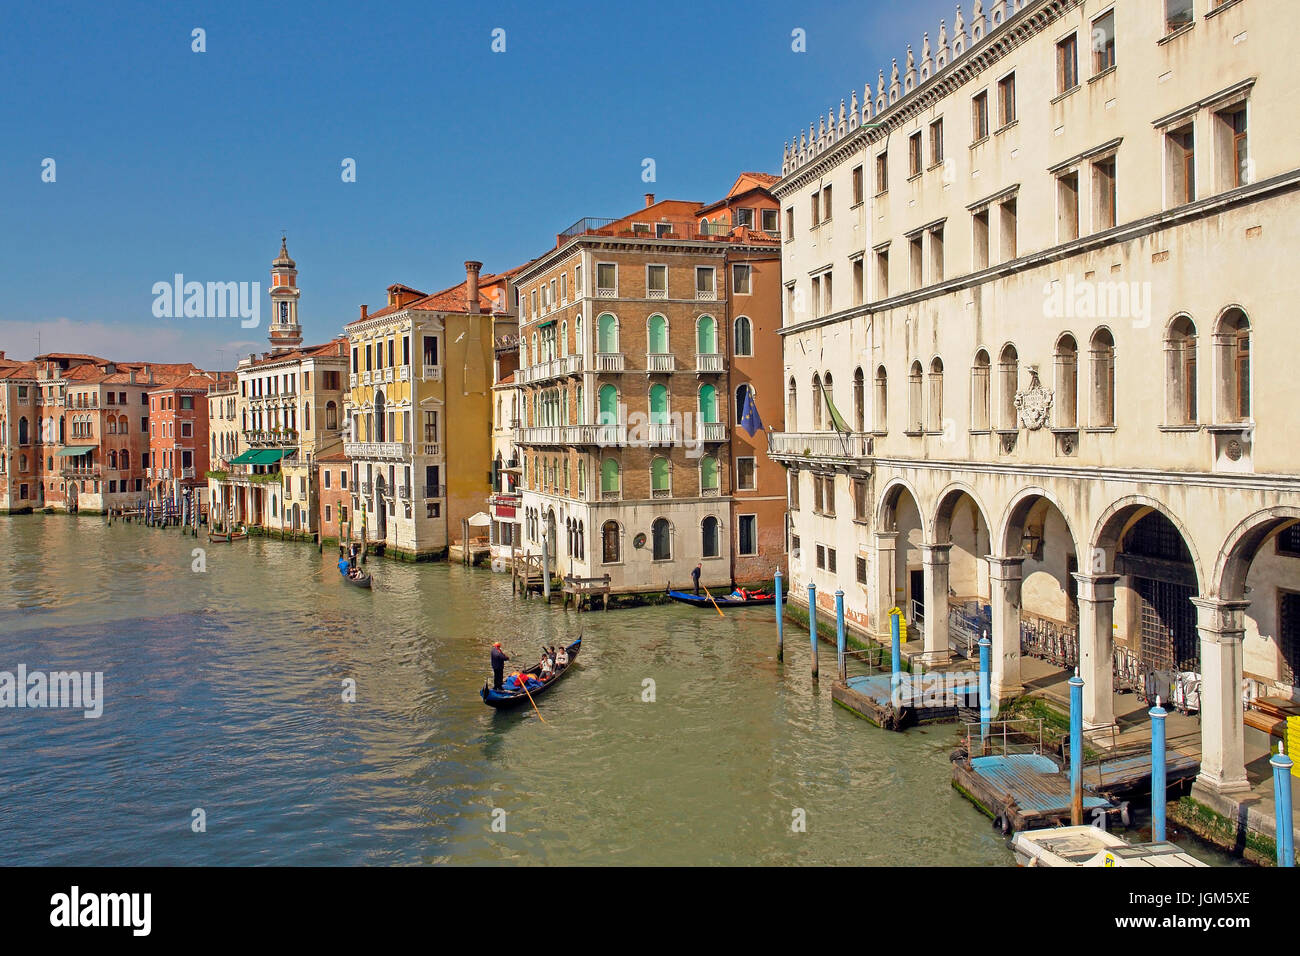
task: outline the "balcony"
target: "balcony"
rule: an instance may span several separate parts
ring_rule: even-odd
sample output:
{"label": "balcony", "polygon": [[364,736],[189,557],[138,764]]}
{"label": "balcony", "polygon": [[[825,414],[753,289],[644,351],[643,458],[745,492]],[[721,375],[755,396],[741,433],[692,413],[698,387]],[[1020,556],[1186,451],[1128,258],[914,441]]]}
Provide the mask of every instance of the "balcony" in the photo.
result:
{"label": "balcony", "polygon": [[65,478],[77,480],[92,479],[97,480],[101,478],[102,473],[100,466],[95,466],[90,468],[65,468],[60,470],[60,475]]}
{"label": "balcony", "polygon": [[696,369],[697,373],[720,373],[724,371],[725,365],[725,355],[721,353],[714,353],[710,354],[697,354],[696,359]]}
{"label": "balcony", "polygon": [[601,372],[623,372],[625,364],[623,353],[597,353],[595,357],[596,367],[596,371]]}
{"label": "balcony", "polygon": [[646,369],[647,373],[662,373],[673,372],[675,369],[675,356],[670,353],[648,353],[646,356]]}
{"label": "balcony", "polygon": [[698,301],[717,301],[717,296],[716,289],[696,289],[695,298]]}
{"label": "balcony", "polygon": [[360,373],[361,377],[361,385],[370,385],[372,378],[372,373],[369,371],[365,371]]}
{"label": "balcony", "polygon": [[428,499],[446,498],[446,484],[439,485],[426,485],[422,487],[423,494],[423,498]]}
{"label": "balcony", "polygon": [[583,360],[581,354],[574,354],[554,359],[521,369],[518,376],[522,384],[526,384],[580,373],[583,369]]}
{"label": "balcony", "polygon": [[872,453],[872,436],[862,432],[844,433],[831,432],[794,433],[775,433],[771,435],[769,454],[774,457],[844,461],[870,457]]}
{"label": "balcony", "polygon": [[406,486],[398,486],[397,491],[397,499],[409,502],[411,499],[411,489]]}
{"label": "balcony", "polygon": [[[592,236],[649,239],[662,239],[704,241],[727,241],[732,239],[733,225],[728,222],[701,221],[696,219],[672,219],[663,217],[638,221],[634,215],[618,219],[584,217],[557,235],[557,245],[579,236]],[[751,240],[761,237],[751,233]],[[603,290],[597,289],[599,298]]]}
{"label": "balcony", "polygon": [[362,481],[359,485],[359,492],[362,497],[370,497],[372,493],[371,488],[371,483]]}
{"label": "balcony", "polygon": [[349,383],[350,387],[355,387],[358,385],[359,377],[358,373],[352,372],[354,373],[350,373],[349,379]]}
{"label": "balcony", "polygon": [[566,436],[567,426],[533,426],[519,429],[516,441],[521,444],[534,445],[560,445],[567,444]]}
{"label": "balcony", "polygon": [[697,422],[697,440],[701,442],[725,442],[727,438],[728,427],[726,423],[716,422]]}
{"label": "balcony", "polygon": [[677,444],[681,442],[681,433],[678,425],[671,423],[652,423],[647,426],[647,443],[652,446]]}
{"label": "balcony", "polygon": [[657,488],[651,490],[651,499],[672,498],[672,493],[671,488]]}
{"label": "balcony", "polygon": [[701,489],[700,496],[708,498],[713,497],[720,497],[720,488],[715,486],[716,487],[706,487]]}
{"label": "balcony", "polygon": [[422,367],[422,376],[425,381],[441,381],[443,376],[441,366],[434,364],[424,364]]}
{"label": "balcony", "polygon": [[344,454],[349,458],[405,460],[411,456],[411,443],[399,442],[346,442],[344,446]]}
{"label": "balcony", "polygon": [[419,446],[422,450],[422,454],[427,457],[436,457],[442,454],[440,442],[432,441],[434,442],[426,441]]}
{"label": "balcony", "polygon": [[[520,445],[578,445],[619,446],[628,444],[628,430],[626,425],[562,425],[560,426],[543,426],[518,429],[515,441]],[[667,428],[672,426],[657,426]]]}
{"label": "balcony", "polygon": [[242,431],[246,443],[251,447],[283,447],[296,445],[298,441],[298,432],[290,429],[251,429]]}
{"label": "balcony", "polygon": [[600,500],[608,502],[621,501],[621,490],[602,490],[600,493]]}
{"label": "balcony", "polygon": [[382,370],[383,372],[383,377],[382,379],[384,383],[390,383],[394,382],[395,375],[395,371],[391,366]]}

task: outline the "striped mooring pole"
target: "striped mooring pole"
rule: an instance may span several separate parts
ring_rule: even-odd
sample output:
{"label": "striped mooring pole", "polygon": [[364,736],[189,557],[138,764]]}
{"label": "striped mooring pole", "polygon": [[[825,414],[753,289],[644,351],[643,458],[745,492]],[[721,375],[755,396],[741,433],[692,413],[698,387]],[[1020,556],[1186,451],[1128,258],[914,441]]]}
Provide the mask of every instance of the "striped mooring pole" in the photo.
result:
{"label": "striped mooring pole", "polygon": [[891,610],[891,700],[896,698],[901,686],[901,647],[900,624],[901,611],[896,607]]}
{"label": "striped mooring pole", "polygon": [[846,681],[846,642],[844,612],[844,592],[838,588],[835,593],[837,640],[837,655],[838,675],[841,682]]}
{"label": "striped mooring pole", "polygon": [[812,653],[811,660],[811,674],[814,679],[818,679],[819,674],[818,657],[818,642],[816,624],[816,586],[811,581],[808,585],[809,611],[809,623]]}
{"label": "striped mooring pole", "polygon": [[981,732],[981,750],[987,741],[990,729],[991,713],[991,696],[990,663],[991,642],[986,630],[978,643],[979,649],[979,697]]}
{"label": "striped mooring pole", "polygon": [[1082,695],[1084,683],[1077,671],[1069,680],[1070,694],[1070,757],[1071,819],[1072,825],[1080,826],[1083,822],[1082,777]]}
{"label": "striped mooring pole", "polygon": [[782,572],[778,570],[775,574],[775,607],[778,643],[777,654],[778,662],[783,661],[783,577]]}
{"label": "striped mooring pole", "polygon": [[1293,761],[1285,752],[1285,744],[1280,742],[1278,753],[1271,757],[1270,761],[1274,774],[1274,789],[1277,865],[1281,867],[1293,867],[1295,859],[1292,808],[1291,773]]}
{"label": "striped mooring pole", "polygon": [[1163,707],[1158,695],[1155,706],[1148,712],[1151,719],[1152,746],[1151,755],[1152,835],[1153,842],[1162,842],[1166,840],[1166,812],[1167,772],[1166,751],[1167,731],[1166,724],[1167,712]]}

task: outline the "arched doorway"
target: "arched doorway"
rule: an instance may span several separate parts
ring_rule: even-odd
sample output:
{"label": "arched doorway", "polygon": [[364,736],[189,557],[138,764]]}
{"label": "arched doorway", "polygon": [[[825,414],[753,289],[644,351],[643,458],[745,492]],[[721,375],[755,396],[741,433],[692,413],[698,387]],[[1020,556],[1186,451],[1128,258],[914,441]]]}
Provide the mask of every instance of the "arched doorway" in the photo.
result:
{"label": "arched doorway", "polygon": [[943,635],[936,635],[936,645],[941,648],[950,647],[967,658],[978,658],[978,639],[992,630],[988,556],[991,552],[990,528],[984,510],[969,491],[961,488],[952,488],[941,494],[935,513],[933,544],[926,547],[925,562],[928,576],[926,601],[931,608],[930,617],[938,623],[947,618],[947,646],[942,643]]}
{"label": "arched doorway", "polygon": [[876,609],[878,633],[887,633],[890,626],[890,610],[897,605],[913,632],[908,635],[909,640],[916,640],[924,629],[925,614],[924,567],[922,547],[924,542],[924,524],[918,500],[910,487],[900,481],[889,485],[883,493],[877,521],[876,548],[880,607]]}
{"label": "arched doorway", "polygon": [[549,557],[552,563],[556,560],[557,554],[557,521],[554,509],[549,509],[546,517],[547,529],[547,535],[546,546]]}
{"label": "arched doorway", "polygon": [[385,498],[386,492],[386,480],[381,472],[376,476],[375,487],[375,540],[386,543],[387,535],[387,510]]}

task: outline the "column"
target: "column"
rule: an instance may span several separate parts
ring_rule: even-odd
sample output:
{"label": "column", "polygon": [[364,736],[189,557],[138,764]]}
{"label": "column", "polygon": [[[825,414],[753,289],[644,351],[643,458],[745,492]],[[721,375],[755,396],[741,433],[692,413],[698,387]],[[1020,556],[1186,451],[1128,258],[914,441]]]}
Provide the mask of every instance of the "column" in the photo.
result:
{"label": "column", "polygon": [[1191,599],[1198,612],[1202,682],[1200,695],[1202,740],[1201,767],[1197,783],[1219,793],[1241,792],[1249,789],[1244,762],[1244,715],[1241,693],[1243,673],[1242,643],[1244,631],[1244,613],[1249,601],[1228,601],[1196,597]]}
{"label": "column", "polygon": [[1023,689],[1021,671],[1020,638],[1021,586],[1024,555],[1012,557],[988,556],[992,612],[991,655],[991,693],[994,700],[1002,702],[1019,695]]}
{"label": "column", "polygon": [[1082,708],[1084,730],[1090,730],[1110,726],[1115,723],[1114,702],[1113,653],[1115,586],[1119,576],[1114,574],[1091,575],[1077,572],[1073,575],[1078,585],[1079,621],[1079,670],[1085,684]]}
{"label": "column", "polygon": [[890,609],[895,605],[895,552],[897,532],[875,532],[874,617],[875,634],[880,639],[887,640],[890,632]]}
{"label": "column", "polygon": [[[952,544],[922,545],[923,567],[924,632],[924,649],[927,655],[936,655],[948,650],[949,576],[949,558]],[[935,657],[931,656],[929,660],[934,661]]]}

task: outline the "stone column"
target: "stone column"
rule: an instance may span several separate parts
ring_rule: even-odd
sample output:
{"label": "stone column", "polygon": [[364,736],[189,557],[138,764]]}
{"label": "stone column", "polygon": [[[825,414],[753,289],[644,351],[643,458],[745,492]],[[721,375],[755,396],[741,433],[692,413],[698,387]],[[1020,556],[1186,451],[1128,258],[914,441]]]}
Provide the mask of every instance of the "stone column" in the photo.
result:
{"label": "stone column", "polygon": [[923,565],[924,632],[924,649],[933,664],[935,653],[948,650],[949,578],[949,560],[952,543],[922,545]]}
{"label": "stone column", "polygon": [[1241,695],[1243,672],[1242,644],[1244,631],[1244,612],[1250,602],[1218,600],[1196,597],[1191,599],[1198,612],[1202,683],[1200,692],[1202,747],[1201,767],[1197,783],[1219,793],[1241,792],[1249,789],[1244,763],[1244,713]]}
{"label": "stone column", "polygon": [[1021,590],[1023,554],[1012,557],[988,556],[990,580],[992,620],[991,649],[991,696],[995,701],[1002,702],[1018,696],[1023,690],[1020,649]]}
{"label": "stone column", "polygon": [[1077,572],[1073,575],[1079,588],[1079,672],[1084,682],[1082,719],[1085,731],[1110,726],[1115,724],[1113,656],[1113,617],[1115,598],[1115,585],[1119,576],[1114,574],[1091,575]]}
{"label": "stone column", "polygon": [[874,624],[876,636],[888,641],[890,630],[890,609],[894,607],[895,595],[895,550],[898,532],[875,532],[875,543]]}

